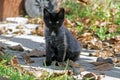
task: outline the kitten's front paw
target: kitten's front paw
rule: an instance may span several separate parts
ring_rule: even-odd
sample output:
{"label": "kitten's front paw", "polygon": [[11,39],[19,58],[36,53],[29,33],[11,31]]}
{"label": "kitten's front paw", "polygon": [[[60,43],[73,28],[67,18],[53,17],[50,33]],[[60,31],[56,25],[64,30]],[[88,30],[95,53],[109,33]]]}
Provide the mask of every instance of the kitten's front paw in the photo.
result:
{"label": "kitten's front paw", "polygon": [[45,66],[50,66],[52,62],[50,61],[46,61],[42,64]]}
{"label": "kitten's front paw", "polygon": [[66,66],[66,63],[62,62],[56,62],[56,64],[54,65],[64,67]]}

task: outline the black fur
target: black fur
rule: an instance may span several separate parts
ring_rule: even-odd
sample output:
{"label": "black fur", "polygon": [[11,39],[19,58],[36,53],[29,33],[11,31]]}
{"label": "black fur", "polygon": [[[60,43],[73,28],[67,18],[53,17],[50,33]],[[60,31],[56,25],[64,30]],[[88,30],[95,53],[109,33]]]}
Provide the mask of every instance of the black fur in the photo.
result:
{"label": "black fur", "polygon": [[45,33],[46,49],[46,64],[47,66],[51,65],[52,61],[55,61],[53,60],[60,62],[64,61],[68,59],[75,61],[77,60],[80,54],[81,48],[81,47],[79,43],[73,36],[64,26],[63,24],[64,20],[64,12],[65,12],[63,8],[61,8],[59,12],[51,12],[53,13],[49,12],[45,7],[44,10],[44,21],[46,26]]}

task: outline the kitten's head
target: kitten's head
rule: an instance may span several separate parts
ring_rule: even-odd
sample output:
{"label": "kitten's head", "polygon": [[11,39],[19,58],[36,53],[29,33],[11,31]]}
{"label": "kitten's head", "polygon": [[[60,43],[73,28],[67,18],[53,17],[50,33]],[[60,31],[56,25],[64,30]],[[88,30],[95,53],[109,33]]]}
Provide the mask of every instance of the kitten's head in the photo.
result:
{"label": "kitten's head", "polygon": [[62,8],[58,11],[60,12],[49,12],[45,7],[44,10],[44,20],[46,27],[47,27],[51,30],[53,31],[57,31],[62,25],[64,21],[64,9]]}

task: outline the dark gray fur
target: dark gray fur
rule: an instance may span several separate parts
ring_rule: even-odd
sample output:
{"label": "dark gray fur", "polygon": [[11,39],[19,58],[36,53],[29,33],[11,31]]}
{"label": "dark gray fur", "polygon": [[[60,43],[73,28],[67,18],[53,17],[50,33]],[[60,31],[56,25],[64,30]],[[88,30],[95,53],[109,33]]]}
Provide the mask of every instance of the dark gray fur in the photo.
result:
{"label": "dark gray fur", "polygon": [[46,64],[47,66],[51,65],[52,61],[56,61],[61,62],[66,61],[68,59],[75,61],[79,58],[80,53],[81,49],[80,43],[75,39],[68,29],[65,28],[63,24],[64,20],[64,9],[62,9],[58,12],[54,13],[50,13],[47,9],[44,9],[44,21],[46,26],[45,33],[46,49]]}

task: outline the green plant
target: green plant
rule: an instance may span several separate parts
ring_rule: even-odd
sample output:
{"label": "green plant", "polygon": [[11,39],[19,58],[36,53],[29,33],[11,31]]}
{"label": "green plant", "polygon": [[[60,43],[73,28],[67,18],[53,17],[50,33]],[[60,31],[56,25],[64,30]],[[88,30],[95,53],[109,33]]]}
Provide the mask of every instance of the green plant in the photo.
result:
{"label": "green plant", "polygon": [[96,29],[95,33],[101,40],[105,40],[107,34],[108,28],[106,26],[102,26],[104,27],[100,27],[99,29]]}
{"label": "green plant", "polygon": [[7,62],[4,63],[9,64],[10,61],[13,56],[7,53],[3,54],[5,55],[0,55],[0,59],[2,59],[2,60]]}
{"label": "green plant", "polygon": [[[69,60],[67,60],[66,63],[66,65],[64,69],[66,72],[64,73],[55,73],[53,72],[52,74],[48,73],[44,74],[47,76],[45,77],[43,77],[42,80],[74,80],[72,76],[68,75],[68,72],[67,71],[69,66],[68,62],[69,64]],[[60,65],[59,67],[61,67]]]}
{"label": "green plant", "polygon": [[[71,20],[76,22],[76,26],[75,29],[78,30],[79,34],[81,35],[84,31],[85,28],[87,30],[85,31],[90,31],[92,30],[94,32],[95,36],[98,35],[96,36],[102,40],[104,40],[108,37],[109,38],[116,37],[114,36],[119,35],[120,31],[120,27],[117,31],[118,32],[113,33],[109,33],[108,29],[106,28],[110,25],[106,24],[106,25],[99,28],[98,26],[103,22],[103,23],[106,22],[111,22],[109,23],[120,25],[120,3],[115,0],[105,0],[103,1],[99,0],[95,0],[89,3],[88,5],[84,6],[83,6],[75,0],[76,1],[66,0],[65,4],[62,5],[66,8],[69,8],[70,9],[70,13],[69,14],[65,14],[67,15],[66,17]],[[87,24],[87,27],[84,26],[86,26],[85,22],[86,24],[86,21],[83,21],[81,20],[83,19],[84,20],[84,18],[89,18],[91,22],[88,26]],[[94,25],[96,20],[97,22],[98,20],[98,25]],[[77,21],[77,18],[81,19]],[[82,21],[81,23],[80,21],[81,21]]]}
{"label": "green plant", "polygon": [[10,80],[35,80],[35,77],[32,75],[27,74],[23,74],[21,70],[20,69],[7,65],[9,66],[3,65],[8,61],[6,60],[2,60],[0,66],[0,76],[3,76],[9,79]]}

